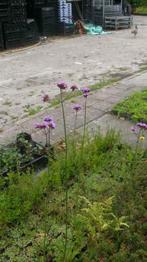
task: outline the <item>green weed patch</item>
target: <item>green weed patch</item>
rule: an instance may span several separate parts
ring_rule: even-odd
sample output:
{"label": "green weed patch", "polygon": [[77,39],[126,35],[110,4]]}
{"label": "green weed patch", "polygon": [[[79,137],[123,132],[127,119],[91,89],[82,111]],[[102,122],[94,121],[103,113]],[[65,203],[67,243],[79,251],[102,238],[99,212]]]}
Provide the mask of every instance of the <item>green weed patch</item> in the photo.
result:
{"label": "green weed patch", "polygon": [[147,123],[147,89],[143,90],[145,91],[139,92],[138,92],[129,97],[122,102],[118,103],[113,109],[113,113],[119,116],[119,117],[123,117],[127,119],[131,120],[135,122],[143,122]]}

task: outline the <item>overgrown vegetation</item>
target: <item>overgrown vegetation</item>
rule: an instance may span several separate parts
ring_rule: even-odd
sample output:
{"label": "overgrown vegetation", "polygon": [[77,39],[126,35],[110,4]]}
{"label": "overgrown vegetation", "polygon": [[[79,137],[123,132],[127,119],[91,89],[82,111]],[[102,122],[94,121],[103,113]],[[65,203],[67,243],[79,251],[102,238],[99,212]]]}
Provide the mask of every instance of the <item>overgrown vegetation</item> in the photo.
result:
{"label": "overgrown vegetation", "polygon": [[[64,141],[53,148],[51,143],[52,139],[52,131],[56,128],[56,124],[51,116],[46,116],[40,123],[36,123],[35,128],[39,129],[45,137],[48,160],[48,164],[42,173],[36,174],[31,171],[20,174],[19,170],[9,172],[6,177],[1,176],[0,181],[1,192],[0,195],[0,220],[1,228],[0,249],[1,261],[35,261],[54,262],[83,261],[146,261],[145,242],[145,231],[146,227],[145,212],[145,176],[147,172],[147,152],[142,150],[139,146],[144,141],[144,137],[141,133],[142,128],[145,131],[147,127],[146,123],[138,123],[131,131],[136,134],[136,149],[134,152],[129,146],[121,144],[119,136],[110,130],[104,137],[98,133],[93,136],[86,134],[87,112],[87,100],[90,93],[90,89],[85,87],[80,90],[83,95],[84,105],[76,104],[73,107],[73,119],[74,123],[73,136],[67,137],[66,116],[64,104],[66,90],[68,86],[63,80],[57,84],[60,90],[60,100],[63,118]],[[28,134],[23,133],[23,137],[28,137],[27,143],[22,142],[22,135],[18,137],[17,143],[23,152],[28,155],[30,149],[29,145],[35,145]],[[78,113],[82,109],[84,117],[83,131],[81,136],[77,135],[76,132]],[[49,97],[46,93],[43,98],[43,102],[49,102]],[[73,94],[78,88],[74,84],[71,88]],[[7,179],[7,183],[2,182]]]}
{"label": "overgrown vegetation", "polygon": [[145,0],[129,0],[129,1],[132,6],[134,10],[134,14],[138,14],[143,15],[141,14],[146,15],[147,13],[147,1]]}
{"label": "overgrown vegetation", "polygon": [[113,112],[119,116],[120,117],[124,117],[127,119],[133,120],[134,122],[138,122],[138,121],[147,123],[147,89],[143,90],[145,91],[139,92],[138,92],[129,97],[125,100],[124,101],[119,103],[113,108]]}
{"label": "overgrown vegetation", "polygon": [[135,10],[135,14],[143,15],[147,15],[147,6],[139,6],[141,7],[137,7]]}
{"label": "overgrown vegetation", "polygon": [[147,6],[147,4],[146,0],[131,0],[127,1],[131,3],[130,4],[134,7],[145,6]]}
{"label": "overgrown vegetation", "polygon": [[[147,171],[146,152],[141,151],[135,152],[127,146],[121,143],[118,136],[114,132],[110,132],[104,137],[98,134],[93,138],[86,136],[84,149],[81,147],[82,143],[80,138],[76,139],[76,151],[74,141],[70,142],[68,148],[67,170],[68,202],[68,237],[66,257],[66,261],[128,261],[146,261],[145,240],[146,219],[145,218],[145,178]],[[1,261],[22,261],[63,261],[65,233],[65,225],[66,221],[65,214],[65,176],[64,153],[59,146],[57,148],[58,153],[56,160],[49,163],[49,170],[44,172],[38,176],[29,173],[21,176],[17,173],[13,174],[9,174],[9,186],[1,191],[0,196],[0,212],[1,234],[0,252]]]}

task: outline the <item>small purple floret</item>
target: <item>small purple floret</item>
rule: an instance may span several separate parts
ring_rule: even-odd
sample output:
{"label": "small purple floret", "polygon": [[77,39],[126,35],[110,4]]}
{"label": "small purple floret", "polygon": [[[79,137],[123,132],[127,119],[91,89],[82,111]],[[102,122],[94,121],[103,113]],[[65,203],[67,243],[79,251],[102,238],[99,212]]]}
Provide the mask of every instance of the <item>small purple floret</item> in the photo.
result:
{"label": "small purple floret", "polygon": [[83,92],[83,95],[86,99],[88,97],[90,90],[89,88],[85,87],[80,90]]}
{"label": "small purple floret", "polygon": [[81,106],[79,104],[75,104],[73,107],[73,109],[77,112],[81,110]]}
{"label": "small purple floret", "polygon": [[73,85],[69,88],[73,91],[77,90],[78,88],[75,84]]}
{"label": "small purple floret", "polygon": [[131,131],[134,132],[136,132],[136,127],[132,126],[134,127],[131,127]]}
{"label": "small purple floret", "polygon": [[80,90],[84,93],[89,93],[90,91],[90,89],[86,87],[85,87]]}
{"label": "small purple floret", "polygon": [[49,95],[46,94],[44,95],[42,100],[44,101],[42,102],[49,102],[50,98],[49,99]]}
{"label": "small purple floret", "polygon": [[88,97],[89,93],[84,93],[83,95],[86,99]]}
{"label": "small purple floret", "polygon": [[56,125],[54,121],[50,121],[48,124],[48,125],[51,129],[55,129],[56,127]]}
{"label": "small purple floret", "polygon": [[65,90],[67,88],[67,84],[63,81],[61,81],[57,83],[57,85],[61,90]]}
{"label": "small purple floret", "polygon": [[49,122],[53,121],[53,118],[49,116],[46,116],[44,119],[44,121],[48,123]]}
{"label": "small purple floret", "polygon": [[45,123],[39,123],[35,125],[35,128],[39,129],[43,129],[47,128],[47,124]]}
{"label": "small purple floret", "polygon": [[147,129],[147,124],[142,122],[138,123],[137,122],[137,127],[144,128],[142,129]]}

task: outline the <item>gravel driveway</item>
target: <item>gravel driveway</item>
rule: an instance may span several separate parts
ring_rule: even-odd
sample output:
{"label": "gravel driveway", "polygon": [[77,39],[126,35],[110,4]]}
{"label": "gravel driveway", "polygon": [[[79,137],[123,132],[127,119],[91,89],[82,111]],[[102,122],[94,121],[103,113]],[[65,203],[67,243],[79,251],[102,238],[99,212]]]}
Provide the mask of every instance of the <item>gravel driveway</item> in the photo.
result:
{"label": "gravel driveway", "polygon": [[139,32],[136,40],[131,34],[131,29],[127,30],[113,31],[111,35],[95,36],[90,36],[86,35],[81,37],[65,38],[58,38],[54,40],[49,40],[47,43],[22,50],[18,50],[14,52],[10,51],[9,52],[0,54],[0,131],[2,132],[3,127],[9,125],[13,125],[20,119],[27,117],[31,110],[40,111],[44,106],[41,100],[43,93],[48,93],[52,99],[59,92],[56,86],[57,81],[61,79],[66,80],[69,84],[74,83],[78,84],[79,86],[92,84],[107,76],[109,78],[110,75],[120,72],[129,72],[131,73],[137,71],[141,63],[147,63],[147,17],[139,17],[134,17],[134,23],[138,24]]}

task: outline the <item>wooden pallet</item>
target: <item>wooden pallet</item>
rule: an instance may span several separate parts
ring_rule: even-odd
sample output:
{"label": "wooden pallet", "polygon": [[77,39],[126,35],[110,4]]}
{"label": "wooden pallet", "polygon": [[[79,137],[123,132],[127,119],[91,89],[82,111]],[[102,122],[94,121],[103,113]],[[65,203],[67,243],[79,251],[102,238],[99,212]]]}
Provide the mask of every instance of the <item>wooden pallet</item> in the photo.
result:
{"label": "wooden pallet", "polygon": [[113,29],[117,30],[118,29],[124,29],[131,28],[132,24],[133,24],[133,20],[132,16],[106,16],[105,19],[105,28]]}

